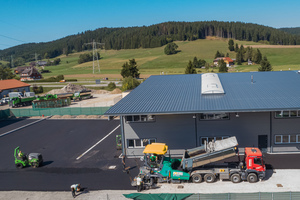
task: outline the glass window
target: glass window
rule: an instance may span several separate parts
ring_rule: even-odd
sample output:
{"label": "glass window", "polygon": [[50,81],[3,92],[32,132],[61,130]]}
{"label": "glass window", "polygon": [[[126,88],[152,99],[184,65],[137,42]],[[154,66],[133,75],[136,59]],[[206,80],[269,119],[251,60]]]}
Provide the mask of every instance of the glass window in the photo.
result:
{"label": "glass window", "polygon": [[208,142],[214,141],[215,140],[214,137],[208,137]]}
{"label": "glass window", "polygon": [[208,142],[207,137],[202,137],[201,140],[201,144],[204,145],[206,140],[207,143],[207,140]]}
{"label": "glass window", "polygon": [[135,146],[137,147],[141,147],[141,140],[140,139],[136,139],[135,142]]}
{"label": "glass window", "polygon": [[140,116],[138,115],[133,116],[134,118],[133,122],[134,121],[140,121]]}
{"label": "glass window", "polygon": [[147,115],[141,115],[141,121],[147,121]]}
{"label": "glass window", "polygon": [[199,119],[202,120],[218,120],[229,119],[229,113],[211,113],[207,114],[201,113]]}
{"label": "glass window", "polygon": [[150,139],[150,144],[157,142],[156,141],[156,139]]}
{"label": "glass window", "polygon": [[262,165],[262,161],[261,158],[254,158],[254,164]]}
{"label": "glass window", "polygon": [[282,113],[282,117],[289,117],[289,111],[283,111]]}
{"label": "glass window", "polygon": [[148,121],[155,121],[155,116],[153,115],[148,115]]}
{"label": "glass window", "polygon": [[222,137],[216,137],[216,140],[222,140]]}
{"label": "glass window", "polygon": [[128,140],[128,147],[134,147],[134,140]]}
{"label": "glass window", "polygon": [[296,143],[296,135],[290,135],[290,143]]}
{"label": "glass window", "polygon": [[289,141],[289,135],[283,135],[282,138],[282,143],[288,143]]}
{"label": "glass window", "polygon": [[149,139],[143,139],[142,142],[143,142],[143,146],[147,146],[149,143]]}
{"label": "glass window", "polygon": [[125,117],[126,121],[132,121],[132,116],[127,116]]}
{"label": "glass window", "polygon": [[290,111],[290,117],[297,117],[297,111]]}
{"label": "glass window", "polygon": [[281,136],[282,135],[276,135],[275,138],[275,143],[282,143]]}
{"label": "glass window", "polygon": [[297,143],[300,143],[300,135],[297,135]]}

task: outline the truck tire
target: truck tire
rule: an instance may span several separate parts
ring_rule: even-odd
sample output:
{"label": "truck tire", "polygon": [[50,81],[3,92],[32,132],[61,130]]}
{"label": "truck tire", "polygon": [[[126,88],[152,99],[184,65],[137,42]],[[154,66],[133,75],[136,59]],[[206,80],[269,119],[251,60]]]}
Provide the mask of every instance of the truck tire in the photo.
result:
{"label": "truck tire", "polygon": [[241,180],[241,176],[238,174],[233,174],[231,177],[231,181],[234,183],[239,183]]}
{"label": "truck tire", "polygon": [[204,180],[208,183],[213,183],[214,182],[216,178],[214,174],[207,174],[204,176]]}
{"label": "truck tire", "polygon": [[257,175],[254,173],[250,173],[247,177],[247,181],[250,183],[254,183],[257,182]]}
{"label": "truck tire", "polygon": [[16,166],[16,168],[20,169],[24,167],[23,166],[21,163],[17,163]]}
{"label": "truck tire", "polygon": [[202,176],[199,174],[196,174],[192,175],[192,182],[195,183],[201,183],[202,181]]}

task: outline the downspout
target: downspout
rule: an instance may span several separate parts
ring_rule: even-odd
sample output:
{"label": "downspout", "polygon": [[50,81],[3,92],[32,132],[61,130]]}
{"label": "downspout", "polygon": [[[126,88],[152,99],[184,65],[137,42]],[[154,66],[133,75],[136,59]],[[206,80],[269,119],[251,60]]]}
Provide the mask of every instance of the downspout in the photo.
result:
{"label": "downspout", "polygon": [[120,117],[120,124],[121,130],[122,144],[122,155],[125,155],[126,157],[126,152],[125,141],[124,126],[124,122],[123,118],[125,117],[121,116]]}
{"label": "downspout", "polygon": [[197,114],[194,114],[193,118],[195,119],[195,130],[196,144],[196,148],[198,146],[198,142],[197,129]]}
{"label": "downspout", "polygon": [[272,139],[272,112],[270,112],[270,153],[273,153],[273,148],[272,143],[273,145],[272,141],[273,137]]}

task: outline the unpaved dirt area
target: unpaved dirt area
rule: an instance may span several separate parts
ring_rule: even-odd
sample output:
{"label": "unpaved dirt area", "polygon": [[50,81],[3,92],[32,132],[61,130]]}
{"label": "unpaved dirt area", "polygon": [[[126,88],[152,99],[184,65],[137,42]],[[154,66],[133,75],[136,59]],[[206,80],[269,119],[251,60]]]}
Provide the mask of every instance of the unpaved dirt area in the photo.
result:
{"label": "unpaved dirt area", "polygon": [[[106,78],[122,79],[123,77],[119,74],[75,74],[73,75],[65,75],[63,76],[67,79],[78,78],[104,78],[108,77]],[[141,73],[140,78],[148,78],[152,75],[150,74],[142,74]]]}
{"label": "unpaved dirt area", "polygon": [[105,107],[112,106],[120,100],[121,100],[122,96],[121,94],[113,94],[107,93],[105,94],[93,94],[93,98],[87,99],[80,101],[72,101],[70,106],[68,107]]}

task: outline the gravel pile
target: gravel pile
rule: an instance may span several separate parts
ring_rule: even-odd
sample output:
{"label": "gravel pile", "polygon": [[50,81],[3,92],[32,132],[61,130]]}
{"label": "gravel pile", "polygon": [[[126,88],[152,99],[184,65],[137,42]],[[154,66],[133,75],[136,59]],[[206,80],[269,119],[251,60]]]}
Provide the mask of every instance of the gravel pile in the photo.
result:
{"label": "gravel pile", "polygon": [[65,86],[61,89],[55,89],[48,92],[48,94],[54,94],[69,93],[73,93],[79,91],[89,90],[84,86],[80,85],[76,85],[69,83],[69,84]]}

